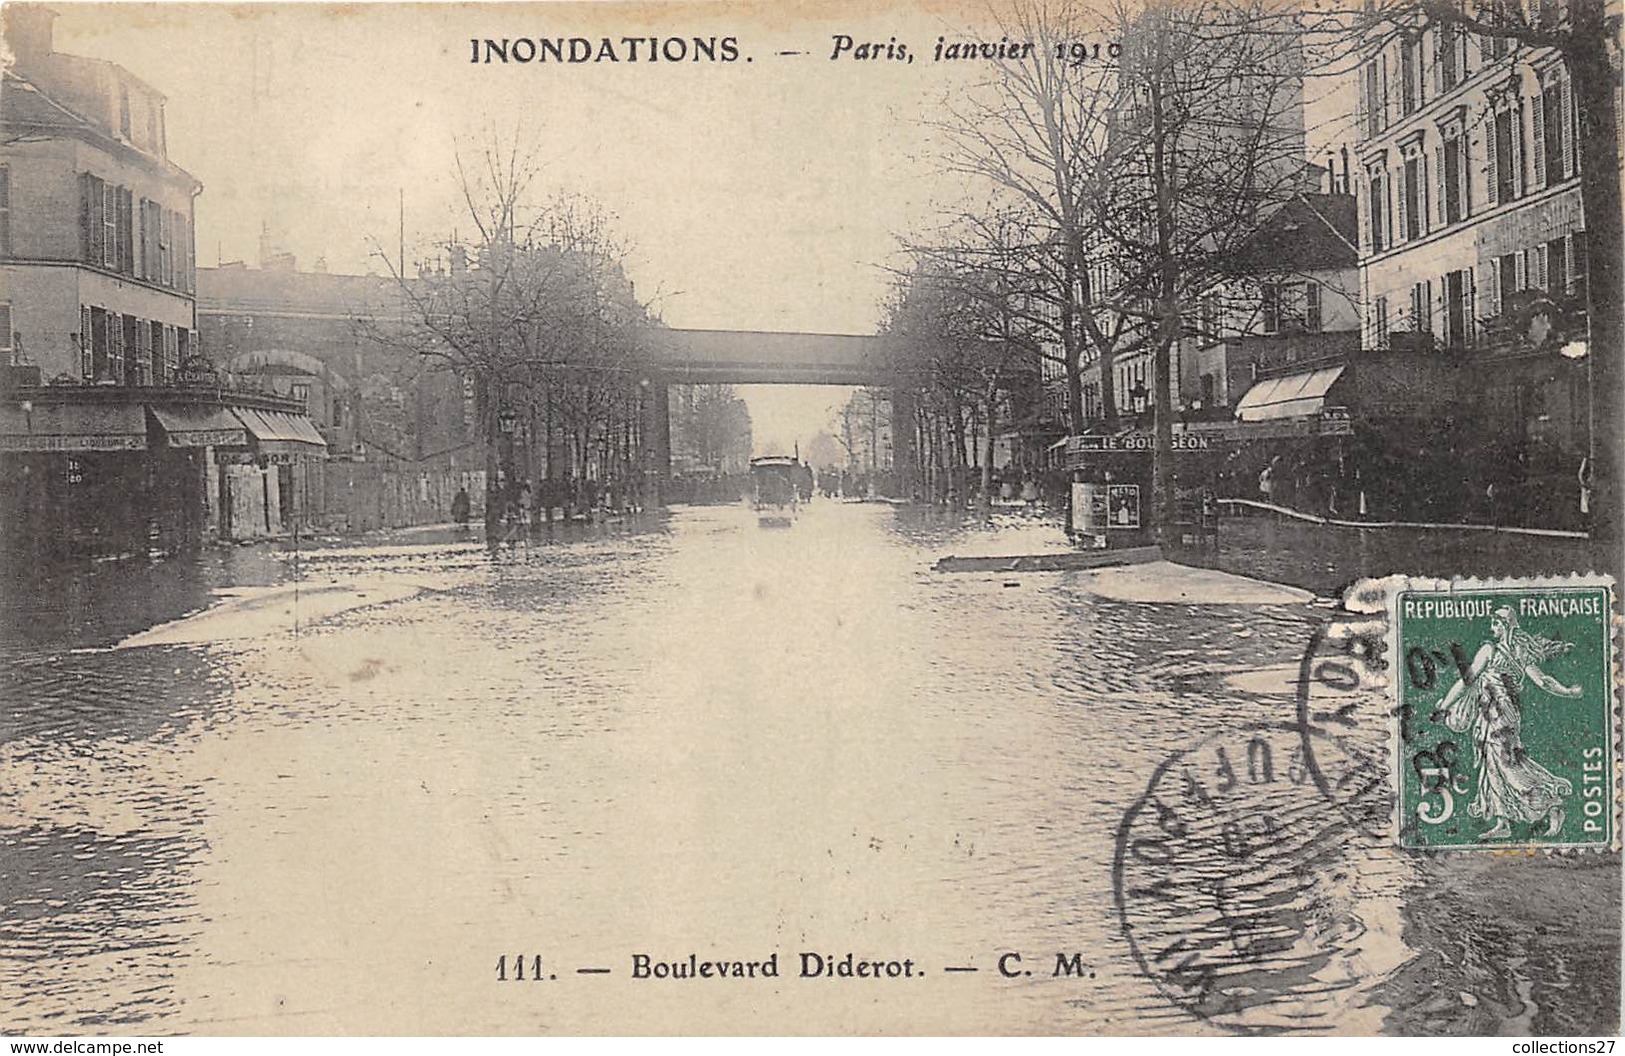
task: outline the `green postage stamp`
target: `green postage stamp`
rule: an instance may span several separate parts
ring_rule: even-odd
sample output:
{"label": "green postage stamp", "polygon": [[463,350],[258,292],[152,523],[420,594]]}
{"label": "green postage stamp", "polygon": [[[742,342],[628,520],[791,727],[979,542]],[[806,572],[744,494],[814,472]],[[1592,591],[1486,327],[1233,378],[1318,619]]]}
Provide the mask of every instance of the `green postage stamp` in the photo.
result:
{"label": "green postage stamp", "polygon": [[1404,847],[1451,849],[1614,847],[1616,839],[1616,664],[1611,580],[1602,576],[1558,579],[1445,582],[1410,580],[1392,583],[1389,594],[1390,678],[1399,699],[1393,716],[1397,838]]}

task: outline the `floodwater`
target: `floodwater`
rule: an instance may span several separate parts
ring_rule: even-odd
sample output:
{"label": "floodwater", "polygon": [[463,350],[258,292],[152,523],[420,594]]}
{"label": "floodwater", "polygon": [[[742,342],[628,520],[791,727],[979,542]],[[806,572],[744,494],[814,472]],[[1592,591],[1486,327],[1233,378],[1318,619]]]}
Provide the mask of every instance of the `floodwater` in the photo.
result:
{"label": "floodwater", "polygon": [[[406,533],[383,544],[243,551],[95,575],[8,599],[0,717],[0,1032],[45,1034],[1026,1033],[1614,1033],[1619,1002],[1618,857],[1405,857],[1316,790],[1292,757],[1293,671],[1331,605],[1308,595],[1165,566],[1098,573],[950,574],[931,570],[938,556],[1059,550],[1065,541],[1044,524],[973,525],[869,505],[819,502],[788,528],[763,528],[745,507],[680,508],[657,528],[488,551],[464,537]],[[1135,843],[1125,897],[1113,892],[1119,831],[1165,762],[1191,769],[1228,736],[1277,753],[1217,826],[1264,817],[1277,839],[1239,865],[1193,834],[1162,861]],[[635,978],[639,956],[686,971],[694,961],[775,963],[776,978]],[[1184,921],[1230,999],[1193,1001],[1174,967]],[[1218,916],[1146,894],[1164,874],[1188,892],[1223,889]],[[803,963],[843,964],[848,952],[882,977],[802,977]],[[1383,745],[1351,745],[1379,792]]]}

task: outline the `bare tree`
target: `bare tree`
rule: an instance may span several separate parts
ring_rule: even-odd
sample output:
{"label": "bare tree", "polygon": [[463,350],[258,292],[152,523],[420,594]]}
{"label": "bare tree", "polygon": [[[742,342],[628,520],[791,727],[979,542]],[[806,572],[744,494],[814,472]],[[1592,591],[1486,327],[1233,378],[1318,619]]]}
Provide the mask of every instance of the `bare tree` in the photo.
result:
{"label": "bare tree", "polygon": [[1024,207],[1043,251],[1029,259],[1032,266],[1051,273],[1043,291],[1055,308],[1053,325],[1064,362],[1070,431],[1084,432],[1082,378],[1086,358],[1099,359],[1102,410],[1107,419],[1116,415],[1112,363],[1124,336],[1125,317],[1115,312],[1092,280],[1097,249],[1096,198],[1109,187],[1106,169],[1109,121],[1115,89],[1106,63],[1076,60],[1067,49],[1075,40],[1094,39],[1104,20],[1084,6],[1053,0],[1014,0],[1005,10],[1000,30],[1011,39],[1031,43],[1015,58],[998,64],[993,78],[945,108],[946,116],[934,125],[947,143],[941,159],[946,169],[987,185],[995,198],[993,213]]}
{"label": "bare tree", "polygon": [[[537,419],[542,417],[550,456],[556,430],[570,438],[574,457],[583,459],[596,443],[608,459],[616,427],[631,424],[627,403],[635,403],[634,361],[640,328],[648,321],[620,270],[623,251],[612,234],[613,218],[598,206],[572,195],[540,196],[537,156],[518,141],[494,135],[471,152],[460,145],[453,155],[466,217],[475,235],[436,243],[448,267],[421,267],[414,276],[382,250],[375,253],[392,275],[400,305],[398,324],[370,323],[372,340],[435,362],[471,381],[486,449],[487,528],[497,527],[507,497],[499,495],[501,438],[505,435],[533,436]],[[545,400],[545,417],[537,408]]]}

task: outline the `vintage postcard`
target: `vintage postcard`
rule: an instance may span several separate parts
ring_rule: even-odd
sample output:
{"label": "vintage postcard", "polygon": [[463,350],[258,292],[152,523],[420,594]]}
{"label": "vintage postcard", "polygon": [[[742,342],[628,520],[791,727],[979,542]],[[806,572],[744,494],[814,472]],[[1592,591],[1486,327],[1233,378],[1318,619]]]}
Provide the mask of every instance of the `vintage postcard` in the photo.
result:
{"label": "vintage postcard", "polygon": [[1620,1031],[1621,161],[1618,0],[1379,0],[730,2],[97,4],[5,2],[0,162],[0,1033],[8,1037],[707,1035],[1613,1036]]}

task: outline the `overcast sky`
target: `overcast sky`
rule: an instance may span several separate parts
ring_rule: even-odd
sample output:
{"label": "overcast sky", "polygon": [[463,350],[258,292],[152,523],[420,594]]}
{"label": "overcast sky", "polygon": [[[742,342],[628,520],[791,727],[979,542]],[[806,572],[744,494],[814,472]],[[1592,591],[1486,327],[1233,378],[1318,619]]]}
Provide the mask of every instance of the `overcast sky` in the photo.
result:
{"label": "overcast sky", "polygon": [[[897,234],[918,222],[936,190],[920,116],[974,71],[929,62],[929,49],[948,21],[916,13],[765,17],[774,8],[697,5],[270,6],[58,5],[57,49],[118,61],[167,95],[170,156],[206,185],[198,204],[198,258],[257,261],[260,224],[307,267],[324,256],[331,271],[365,271],[373,241],[395,253],[399,196],[404,189],[408,248],[471,226],[457,215],[452,152],[458,137],[477,147],[493,126],[510,136],[517,130],[540,145],[546,184],[587,192],[620,216],[622,233],[635,246],[634,278],[673,326],[872,332]],[[741,60],[732,63],[471,64],[469,39],[576,36],[737,36]],[[894,35],[921,53],[915,63],[829,61],[832,35],[889,42]]]}
{"label": "overcast sky", "polygon": [[[57,4],[57,49],[117,61],[167,95],[169,154],[206,186],[198,204],[197,259],[258,262],[261,225],[307,269],[322,257],[333,272],[383,270],[375,250],[396,254],[402,193],[408,262],[470,223],[460,214],[452,152],[459,140],[477,150],[494,128],[539,145],[545,185],[586,193],[618,215],[638,291],[672,326],[873,333],[899,236],[930,224],[934,202],[955,199],[962,190],[936,172],[925,117],[991,71],[982,63],[936,63],[931,54],[939,34],[962,39],[995,19],[926,4],[821,3],[814,4],[354,5]],[[624,62],[573,63],[471,64],[469,38],[737,37],[739,62]],[[829,59],[837,33],[864,42],[907,44],[915,61]],[[812,390],[788,436],[805,438],[836,393]],[[770,408],[782,418],[796,401],[779,399]]]}

